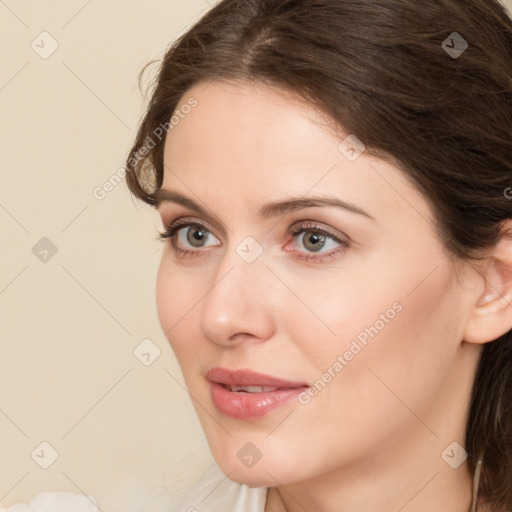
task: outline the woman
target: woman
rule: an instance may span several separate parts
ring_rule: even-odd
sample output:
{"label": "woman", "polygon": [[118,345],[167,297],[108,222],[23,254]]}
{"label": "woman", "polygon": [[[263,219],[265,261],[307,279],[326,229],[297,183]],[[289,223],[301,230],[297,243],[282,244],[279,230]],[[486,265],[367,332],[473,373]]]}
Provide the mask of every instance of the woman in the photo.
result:
{"label": "woman", "polygon": [[189,392],[217,465],[190,492],[179,510],[330,511],[511,511],[512,503],[512,22],[501,3],[489,0],[223,0],[173,44],[165,56],[147,110],[126,165],[128,185],[135,196],[158,209],[162,219],[164,248],[157,279],[157,304],[161,325],[178,359]]}
{"label": "woman", "polygon": [[[160,322],[175,352],[220,473],[214,468],[187,497],[182,509],[246,510],[250,501],[255,510],[435,510],[510,510],[512,506],[511,438],[512,214],[512,141],[512,22],[497,2],[327,1],[227,1],[218,4],[171,47],[164,59],[152,98],[127,164],[127,181],[134,195],[158,208],[166,229],[162,236],[166,243],[156,285]],[[225,492],[213,494],[225,476],[243,487],[224,482]]]}
{"label": "woman", "polygon": [[155,207],[162,218],[164,247],[157,279],[157,306],[161,324],[177,358],[216,463],[188,493],[179,511],[303,511],[506,512],[512,508],[512,20],[496,0],[223,0],[173,44],[165,56],[149,106],[126,164],[128,186],[136,197]]}

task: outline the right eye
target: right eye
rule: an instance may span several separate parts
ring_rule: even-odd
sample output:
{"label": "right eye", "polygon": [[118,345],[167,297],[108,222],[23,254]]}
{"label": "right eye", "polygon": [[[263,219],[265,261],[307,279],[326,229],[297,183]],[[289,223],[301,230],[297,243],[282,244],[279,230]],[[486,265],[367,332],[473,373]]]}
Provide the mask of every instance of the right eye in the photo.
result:
{"label": "right eye", "polygon": [[[174,249],[177,255],[198,255],[201,248],[211,246],[220,245],[221,242],[204,245],[208,240],[214,236],[203,224],[185,219],[179,219],[165,228],[164,232],[159,233],[162,241],[170,239],[172,248]],[[196,250],[190,249],[195,247]]]}

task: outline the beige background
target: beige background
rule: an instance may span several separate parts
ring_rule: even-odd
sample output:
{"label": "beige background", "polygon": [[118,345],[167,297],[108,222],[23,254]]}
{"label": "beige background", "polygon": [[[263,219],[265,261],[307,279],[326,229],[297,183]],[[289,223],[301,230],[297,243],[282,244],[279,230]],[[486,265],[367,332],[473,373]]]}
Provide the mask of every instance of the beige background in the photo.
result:
{"label": "beige background", "polygon": [[[161,55],[167,46],[215,2],[203,0],[65,0],[36,1],[0,0],[2,64],[0,69],[1,155],[0,224],[2,238],[0,279],[0,506],[30,500],[39,490],[66,490],[96,496],[104,512],[166,511],[213,461],[183,385],[181,374],[155,315],[154,284],[161,246],[156,240],[157,216],[149,207],[134,204],[123,182],[98,201],[92,193],[119,169],[134,137],[144,104],[136,82],[139,70],[150,60]],[[134,349],[146,338],[142,351],[153,362],[147,367],[134,355]],[[51,462],[52,449],[40,443],[47,441],[59,456],[46,470],[40,466]],[[45,253],[44,236],[57,248],[56,254]],[[47,58],[43,57],[58,42],[58,49]]]}
{"label": "beige background", "polygon": [[[134,137],[144,104],[136,82],[139,70],[150,60],[161,55],[170,42],[211,6],[204,0],[138,1],[107,0],[25,1],[7,0],[0,2],[2,65],[0,69],[1,151],[0,228],[2,236],[0,282],[0,505],[30,500],[38,490],[65,490],[95,495],[104,512],[169,510],[186,487],[210,464],[211,458],[186,392],[179,385],[181,374],[155,315],[154,284],[161,245],[156,240],[156,214],[148,207],[133,204],[123,181],[102,200],[94,199],[92,189],[103,184],[121,165]],[[147,368],[132,354],[136,346],[147,337],[162,351],[159,357]],[[48,237],[59,251],[44,264],[31,251],[40,238]],[[40,51],[51,49],[51,41],[37,36],[45,30],[58,42],[58,49],[45,60],[30,47],[34,38]],[[52,454],[43,447],[30,454],[45,440],[60,454],[47,470],[37,465]]]}

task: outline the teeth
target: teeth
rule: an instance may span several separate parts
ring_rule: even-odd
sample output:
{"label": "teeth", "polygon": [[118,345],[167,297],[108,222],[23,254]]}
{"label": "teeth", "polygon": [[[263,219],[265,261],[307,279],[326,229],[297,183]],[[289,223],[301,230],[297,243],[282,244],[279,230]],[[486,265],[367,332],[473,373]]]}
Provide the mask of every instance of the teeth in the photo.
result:
{"label": "teeth", "polygon": [[228,389],[233,392],[246,392],[251,393],[266,392],[275,391],[280,388],[275,387],[255,386],[228,386]]}

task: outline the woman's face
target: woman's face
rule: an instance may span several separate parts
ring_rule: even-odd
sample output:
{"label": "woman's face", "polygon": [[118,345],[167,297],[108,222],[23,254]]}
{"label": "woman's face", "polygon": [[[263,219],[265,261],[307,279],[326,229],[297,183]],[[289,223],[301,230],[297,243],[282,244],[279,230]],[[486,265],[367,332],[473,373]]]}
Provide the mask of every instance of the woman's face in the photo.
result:
{"label": "woman's face", "polygon": [[[430,456],[442,471],[453,471],[442,459],[441,452],[454,440],[463,445],[464,417],[476,359],[476,347],[462,341],[476,281],[457,281],[452,263],[433,229],[433,214],[423,196],[391,165],[368,155],[354,137],[334,135],[316,111],[291,97],[265,87],[215,81],[209,85],[200,84],[185,94],[177,110],[182,114],[167,135],[165,150],[165,173],[159,209],[165,227],[180,219],[181,227],[165,244],[157,279],[157,300],[160,323],[175,353],[216,462],[231,480],[261,486],[299,482],[332,471],[347,471],[347,478],[356,478],[363,470],[366,476],[392,461]],[[266,386],[229,390],[220,383],[241,386]],[[269,378],[230,372],[247,369]],[[188,201],[174,201],[177,193]]]}

